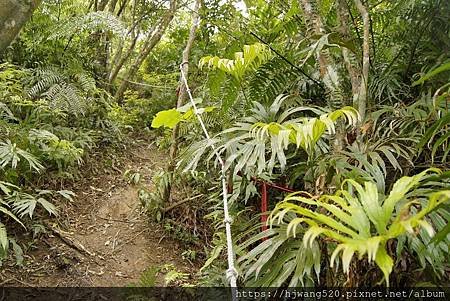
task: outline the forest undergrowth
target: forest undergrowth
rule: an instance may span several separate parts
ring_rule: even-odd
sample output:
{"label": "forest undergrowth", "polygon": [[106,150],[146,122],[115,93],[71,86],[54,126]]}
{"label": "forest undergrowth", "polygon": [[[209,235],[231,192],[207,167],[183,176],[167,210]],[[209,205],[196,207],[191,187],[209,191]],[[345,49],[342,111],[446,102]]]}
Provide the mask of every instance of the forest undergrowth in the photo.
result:
{"label": "forest undergrowth", "polygon": [[22,1],[0,0],[0,257],[2,282],[13,285],[166,285],[227,286],[235,280],[242,287],[376,287],[450,286],[450,213],[450,2],[441,0],[121,0],[44,0]]}
{"label": "forest undergrowth", "polygon": [[[3,262],[0,284],[11,286],[67,286],[71,287],[82,286],[110,287],[127,285],[141,285],[141,279],[147,279],[144,286],[157,286],[188,284],[194,282],[199,263],[179,256],[189,248],[176,239],[160,225],[149,220],[143,208],[139,197],[143,188],[147,193],[153,190],[152,176],[160,170],[167,154],[156,149],[149,137],[141,136],[134,136],[114,151],[94,153],[85,160],[89,168],[82,171],[77,180],[65,183],[64,187],[74,192],[73,200],[59,207],[59,215],[55,218],[42,220],[42,233],[29,235],[19,232],[18,239],[26,245],[19,265],[16,258],[12,257]],[[148,282],[149,276],[153,277],[153,283]]]}

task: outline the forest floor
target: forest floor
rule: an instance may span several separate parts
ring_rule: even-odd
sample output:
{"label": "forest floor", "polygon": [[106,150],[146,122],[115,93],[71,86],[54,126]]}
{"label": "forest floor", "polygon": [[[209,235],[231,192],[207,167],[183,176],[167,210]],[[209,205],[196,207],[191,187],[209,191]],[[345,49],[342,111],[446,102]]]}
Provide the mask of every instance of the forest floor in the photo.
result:
{"label": "forest floor", "polygon": [[[72,202],[63,207],[58,217],[46,220],[47,233],[41,237],[30,242],[28,248],[25,252],[23,266],[17,266],[14,261],[4,262],[0,275],[0,285],[53,287],[60,286],[89,286],[100,287],[123,286],[138,282],[144,271],[148,269],[159,270],[167,264],[175,273],[185,273],[186,281],[192,280],[198,267],[182,258],[183,245],[168,237],[160,225],[152,222],[142,209],[138,196],[139,188],[143,187],[151,191],[153,185],[151,181],[153,173],[162,168],[167,157],[147,140],[134,140],[123,153],[108,158],[111,167],[104,166],[105,158],[100,154],[94,155],[83,165],[82,178],[66,189],[70,189],[77,195]],[[127,169],[141,174],[140,184],[134,185],[129,183],[123,175]],[[155,285],[164,285],[164,273],[157,273]]]}

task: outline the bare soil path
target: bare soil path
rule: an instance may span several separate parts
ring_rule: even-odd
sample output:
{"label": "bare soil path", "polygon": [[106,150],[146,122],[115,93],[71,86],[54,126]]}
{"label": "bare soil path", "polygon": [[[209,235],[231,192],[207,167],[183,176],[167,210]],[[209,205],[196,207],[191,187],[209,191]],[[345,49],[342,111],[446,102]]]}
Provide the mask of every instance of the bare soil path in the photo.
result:
{"label": "bare soil path", "polygon": [[[26,253],[23,267],[13,266],[4,266],[0,275],[0,282],[10,285],[27,286],[99,286],[103,287],[124,286],[137,282],[145,269],[162,267],[167,264],[173,265],[176,270],[187,274],[191,279],[196,269],[188,262],[182,259],[183,248],[179,243],[167,237],[159,224],[153,223],[141,208],[138,193],[140,188],[152,189],[151,179],[153,174],[161,168],[166,160],[164,155],[147,141],[139,140],[128,146],[128,150],[116,160],[111,160],[109,168],[104,166],[96,169],[91,166],[100,165],[96,160],[104,160],[104,158],[90,158],[83,168],[90,169],[82,174],[88,174],[71,188],[77,195],[72,204],[66,207],[57,219],[49,219],[46,224],[50,231],[32,244]],[[122,176],[126,170],[133,170],[141,175],[140,183],[136,185],[131,184]],[[164,280],[161,274],[156,281],[156,285],[164,285]]]}

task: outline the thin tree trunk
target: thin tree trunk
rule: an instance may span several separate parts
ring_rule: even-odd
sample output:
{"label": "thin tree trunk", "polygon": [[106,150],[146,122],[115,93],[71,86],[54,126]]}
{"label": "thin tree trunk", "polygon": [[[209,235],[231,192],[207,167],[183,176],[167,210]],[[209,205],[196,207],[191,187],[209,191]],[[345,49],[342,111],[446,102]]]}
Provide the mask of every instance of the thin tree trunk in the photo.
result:
{"label": "thin tree trunk", "polygon": [[[336,101],[341,99],[342,97],[341,89],[334,60],[327,49],[321,51],[316,53],[316,58],[319,64],[320,77],[325,84],[328,94],[330,108],[335,108],[341,105],[336,103]],[[302,7],[309,35],[321,35],[325,34],[325,31],[321,17],[315,8],[318,4],[313,0],[299,0]]]}
{"label": "thin tree trunk", "polygon": [[363,45],[362,72],[362,76],[357,103],[358,111],[362,120],[364,120],[366,112],[367,104],[367,95],[369,74],[370,62],[370,22],[369,15],[367,9],[360,0],[354,0],[357,8],[363,20]]}
{"label": "thin tree trunk", "polygon": [[[98,30],[91,35],[92,42],[95,43],[97,51],[96,57],[97,65],[95,69],[95,73],[97,76],[98,82],[106,89],[108,88],[107,83],[108,74],[109,74],[108,68],[110,39],[109,34],[102,31],[102,30]],[[105,11],[110,0],[100,0],[94,8],[94,11]]]}
{"label": "thin tree trunk", "polygon": [[[109,76],[111,72],[112,65],[110,57],[111,53],[111,35],[108,33],[98,32],[99,40],[98,52],[97,57],[102,70],[99,70],[100,76],[103,80],[103,84],[105,89],[110,89],[109,80]],[[107,11],[113,15],[117,4],[118,0],[103,0],[98,4],[97,11]]]}
{"label": "thin tree trunk", "polygon": [[[361,82],[361,71],[359,67],[356,63],[357,61],[355,56],[347,47],[342,47],[342,53],[344,61],[345,66],[349,74],[350,79],[352,88],[352,92],[353,102],[357,99]],[[346,0],[338,0],[337,5],[337,9],[340,25],[338,29],[339,32],[346,41],[351,39],[349,28],[349,12]]]}
{"label": "thin tree trunk", "polygon": [[43,0],[23,0],[19,1],[15,0],[0,0],[0,57],[2,56],[7,47],[11,44],[27,21],[30,19],[34,11],[39,5]]}
{"label": "thin tree trunk", "polygon": [[95,6],[95,0],[91,0],[89,3],[87,10],[87,12],[90,12],[92,7]]}
{"label": "thin tree trunk", "polygon": [[[195,5],[193,11],[193,18],[188,39],[184,50],[182,54],[182,72],[187,79],[189,67],[188,65],[190,52],[192,48],[196,33],[200,20],[199,11],[201,4],[201,0],[196,0]],[[170,149],[170,159],[168,167],[168,171],[172,177],[175,169],[176,157],[178,152],[179,124],[174,127],[172,134],[172,143]],[[187,89],[181,74],[180,79],[178,91],[178,96],[176,106],[177,108],[181,107],[184,103],[186,99],[187,95]],[[170,201],[171,189],[171,181],[170,180],[163,194],[163,198],[166,202]]]}
{"label": "thin tree trunk", "polygon": [[[318,13],[313,6],[310,0],[301,0],[301,3],[303,10],[307,26],[307,30],[309,33],[309,35],[317,35],[325,33],[323,26],[322,20]],[[319,63],[319,69],[322,79],[326,76],[329,64],[327,56],[322,52],[317,54],[317,59]]]}
{"label": "thin tree trunk", "polygon": [[[200,0],[196,0],[195,5],[193,12],[193,19],[187,43],[185,48],[182,54],[182,68],[183,72],[186,77],[188,76],[188,62],[191,49],[193,44],[200,19],[198,12],[201,4]],[[170,150],[170,160],[174,161],[178,151],[178,143],[179,123],[174,128],[172,135],[172,144]],[[180,76],[179,90],[178,97],[176,107],[178,108],[183,105],[187,95],[187,91],[184,82]]]}
{"label": "thin tree trunk", "polygon": [[[316,56],[319,66],[320,76],[325,85],[328,105],[331,109],[336,109],[342,107],[345,98],[338,76],[338,74],[335,62],[328,49],[323,49],[320,51],[316,51]],[[317,6],[317,2],[313,0],[299,0],[302,7],[309,35],[321,35],[325,34],[325,31],[321,17],[316,8]],[[336,127],[336,133],[333,140],[333,147],[334,151],[338,151],[343,150],[345,138],[345,129],[343,124],[338,123]]]}
{"label": "thin tree trunk", "polygon": [[158,43],[174,16],[176,10],[177,2],[176,0],[171,0],[169,9],[162,18],[162,20],[158,27],[150,34],[144,44],[143,48],[133,64],[128,71],[128,72],[118,89],[115,95],[115,99],[119,104],[123,102],[123,96],[128,86],[128,80],[133,79],[139,68],[145,60],[149,54]]}
{"label": "thin tree trunk", "polygon": [[[136,21],[136,6],[138,0],[134,0],[132,7],[132,24],[126,36],[120,40],[116,53],[111,63],[108,78],[108,85],[111,92],[112,90],[112,83],[116,78],[120,70],[133,51],[136,43],[139,36],[139,30],[136,34],[136,28],[142,19]],[[131,43],[128,49],[125,53],[125,56],[123,56],[123,52],[125,44],[126,38],[131,34],[132,39]]]}
{"label": "thin tree trunk", "polygon": [[123,1],[119,7],[119,9],[117,13],[117,16],[120,16],[123,12],[125,8],[128,3],[128,0],[123,0]]}
{"label": "thin tree trunk", "polygon": [[100,2],[97,7],[97,11],[103,11],[106,7],[109,1],[110,0],[104,0],[100,1]]}
{"label": "thin tree trunk", "polygon": [[133,37],[130,45],[124,55],[122,55],[117,58],[117,62],[114,63],[114,66],[112,71],[110,74],[109,79],[109,83],[112,84],[115,80],[116,79],[118,74],[122,68],[125,63],[134,51],[139,34],[133,34],[134,37]]}

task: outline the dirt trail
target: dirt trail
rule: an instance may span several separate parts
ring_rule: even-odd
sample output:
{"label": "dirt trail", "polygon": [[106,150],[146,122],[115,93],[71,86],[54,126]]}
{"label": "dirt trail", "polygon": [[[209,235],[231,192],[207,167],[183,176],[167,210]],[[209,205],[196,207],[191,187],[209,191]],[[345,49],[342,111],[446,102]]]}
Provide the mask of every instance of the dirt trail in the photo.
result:
{"label": "dirt trail", "polygon": [[[124,286],[137,281],[146,269],[160,267],[166,264],[173,264],[178,271],[192,275],[195,268],[181,257],[183,250],[180,244],[166,237],[160,225],[149,222],[149,218],[141,209],[138,193],[140,186],[152,190],[151,176],[165,163],[164,155],[145,141],[139,141],[130,146],[126,156],[112,163],[113,173],[110,168],[91,173],[72,189],[77,195],[72,205],[64,213],[65,217],[60,216],[57,223],[53,220],[49,220],[48,227],[54,230],[35,244],[36,249],[26,252],[25,267],[14,267],[3,269],[1,278],[6,279],[10,285],[56,286]],[[122,174],[128,169],[141,173],[141,182],[137,185],[128,184]],[[161,275],[157,280],[157,284],[164,285]]]}

